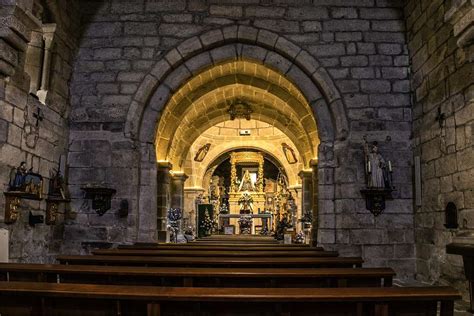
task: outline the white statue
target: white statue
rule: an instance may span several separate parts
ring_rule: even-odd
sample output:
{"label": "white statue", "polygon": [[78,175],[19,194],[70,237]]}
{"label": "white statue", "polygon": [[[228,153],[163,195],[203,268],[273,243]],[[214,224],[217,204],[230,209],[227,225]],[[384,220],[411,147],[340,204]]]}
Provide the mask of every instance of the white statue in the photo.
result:
{"label": "white statue", "polygon": [[386,161],[378,151],[378,146],[377,142],[373,142],[370,148],[366,140],[364,148],[366,160],[367,186],[371,188],[386,188],[385,174],[386,174],[385,170],[387,167]]}
{"label": "white statue", "polygon": [[255,191],[255,186],[252,181],[249,171],[250,170],[246,170],[243,177],[239,187],[239,192],[246,191]]}

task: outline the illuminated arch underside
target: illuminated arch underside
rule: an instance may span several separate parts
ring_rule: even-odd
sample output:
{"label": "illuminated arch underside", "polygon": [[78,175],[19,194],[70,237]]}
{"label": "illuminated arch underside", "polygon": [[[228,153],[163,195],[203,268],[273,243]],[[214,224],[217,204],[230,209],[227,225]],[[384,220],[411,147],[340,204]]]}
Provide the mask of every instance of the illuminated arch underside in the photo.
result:
{"label": "illuminated arch underside", "polygon": [[[231,151],[244,148],[261,151],[268,154],[274,161],[277,166],[281,166],[287,174],[290,186],[294,186],[299,184],[298,172],[303,169],[303,165],[301,161],[301,155],[297,152],[297,156],[298,162],[294,164],[289,164],[284,155],[281,147],[281,143],[287,143],[290,147],[295,148],[294,144],[288,136],[283,133],[276,136],[267,136],[260,138],[257,136],[236,137],[218,136],[214,134],[209,134],[207,130],[196,139],[187,155],[185,163],[183,165],[183,170],[189,177],[186,183],[187,187],[203,187],[203,181],[206,171],[213,166],[220,157]],[[195,162],[193,159],[198,149],[211,140],[211,139],[216,143],[211,146],[209,151],[202,162]]]}
{"label": "illuminated arch underside", "polygon": [[164,110],[157,128],[156,151],[158,160],[165,160],[171,162],[174,170],[182,170],[185,159],[194,141],[211,126],[229,119],[228,108],[229,102],[236,98],[243,99],[250,103],[253,111],[252,118],[262,121],[275,126],[291,139],[302,158],[304,166],[308,167],[311,159],[316,157],[316,152],[319,142],[316,124],[312,110],[303,96],[293,83],[275,71],[263,65],[241,60],[228,62],[211,68],[197,75],[178,90],[168,103]]}

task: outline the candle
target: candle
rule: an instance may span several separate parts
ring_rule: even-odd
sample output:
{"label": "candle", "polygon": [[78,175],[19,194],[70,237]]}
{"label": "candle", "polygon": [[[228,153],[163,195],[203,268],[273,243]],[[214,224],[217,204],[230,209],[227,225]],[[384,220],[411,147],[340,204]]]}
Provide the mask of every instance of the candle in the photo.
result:
{"label": "candle", "polygon": [[388,161],[388,166],[389,172],[392,172],[392,168],[391,161]]}
{"label": "candle", "polygon": [[367,168],[368,173],[371,173],[371,163],[372,162],[368,161]]}

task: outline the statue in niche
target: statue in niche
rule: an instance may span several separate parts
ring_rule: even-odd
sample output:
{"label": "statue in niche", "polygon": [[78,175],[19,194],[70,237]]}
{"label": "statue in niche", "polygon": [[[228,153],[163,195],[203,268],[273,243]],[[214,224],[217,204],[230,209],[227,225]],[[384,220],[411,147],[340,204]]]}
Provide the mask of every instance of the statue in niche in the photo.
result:
{"label": "statue in niche", "polygon": [[364,146],[365,158],[365,167],[367,178],[367,186],[370,188],[386,188],[391,189],[391,179],[390,174],[392,170],[391,162],[385,160],[378,150],[378,144],[375,140],[370,146],[365,137],[364,138],[365,142]]}
{"label": "statue in niche", "polygon": [[206,156],[211,146],[211,144],[209,143],[207,143],[199,149],[196,154],[194,158],[194,161],[198,162],[202,162]]}
{"label": "statue in niche", "polygon": [[297,159],[294,151],[288,144],[284,143],[282,143],[282,149],[287,160],[289,164],[295,164],[297,161]]}
{"label": "statue in niche", "polygon": [[246,170],[243,177],[239,187],[239,192],[244,191],[255,191],[255,187],[252,181],[249,170]]}
{"label": "statue in niche", "polygon": [[10,175],[9,190],[12,191],[24,191],[25,189],[25,180],[27,172],[26,161],[21,161],[20,166],[15,169],[12,169]]}

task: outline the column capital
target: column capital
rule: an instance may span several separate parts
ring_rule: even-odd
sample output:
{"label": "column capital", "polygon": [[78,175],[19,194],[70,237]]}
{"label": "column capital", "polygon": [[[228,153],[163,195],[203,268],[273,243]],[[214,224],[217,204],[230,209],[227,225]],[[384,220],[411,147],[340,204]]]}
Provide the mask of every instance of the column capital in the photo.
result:
{"label": "column capital", "polygon": [[184,182],[185,181],[189,178],[184,172],[181,172],[171,171],[170,174],[173,180],[180,180]]}
{"label": "column capital", "polygon": [[319,159],[318,158],[314,158],[310,160],[310,166],[313,167],[317,166],[318,164]]}
{"label": "column capital", "polygon": [[157,168],[160,169],[170,169],[168,170],[172,169],[172,164],[168,161],[158,161],[157,164]]}
{"label": "column capital", "polygon": [[311,169],[307,169],[305,170],[301,170],[298,174],[299,177],[303,180],[305,179],[303,178],[311,178],[312,176],[313,170]]}

